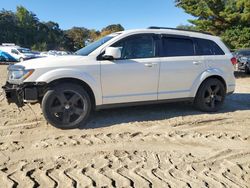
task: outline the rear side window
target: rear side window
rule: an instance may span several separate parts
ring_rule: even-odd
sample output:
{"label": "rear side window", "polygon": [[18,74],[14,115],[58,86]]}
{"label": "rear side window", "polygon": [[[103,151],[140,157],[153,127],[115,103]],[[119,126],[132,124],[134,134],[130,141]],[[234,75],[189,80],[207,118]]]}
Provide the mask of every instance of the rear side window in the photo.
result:
{"label": "rear side window", "polygon": [[162,51],[162,55],[166,57],[183,56],[194,56],[195,54],[193,41],[192,40],[187,38],[169,37],[164,37],[162,38],[163,46]]}
{"label": "rear side window", "polygon": [[199,39],[197,38],[193,40],[197,41],[196,42],[196,55],[225,55],[225,54],[221,48],[214,42],[210,40],[203,39]]}

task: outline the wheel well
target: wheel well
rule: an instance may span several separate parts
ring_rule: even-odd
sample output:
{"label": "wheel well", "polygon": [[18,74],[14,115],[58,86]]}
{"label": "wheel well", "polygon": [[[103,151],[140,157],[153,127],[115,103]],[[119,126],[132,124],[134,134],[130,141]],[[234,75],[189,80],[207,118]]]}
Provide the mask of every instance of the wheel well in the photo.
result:
{"label": "wheel well", "polygon": [[[207,80],[213,78],[220,80],[223,84],[225,88],[225,91],[227,91],[227,86],[225,81],[221,76],[215,75],[214,76],[210,76],[208,77],[204,80],[203,81],[200,85],[201,87],[202,83],[203,83]],[[198,92],[198,91],[197,90],[197,92]]]}
{"label": "wheel well", "polygon": [[73,78],[64,78],[56,80],[55,80],[47,84],[49,85],[47,85],[48,87],[49,88],[58,84],[63,83],[72,83],[77,84],[83,87],[89,95],[91,100],[91,102],[93,105],[94,107],[96,103],[95,98],[95,96],[90,86],[85,82],[81,80]]}

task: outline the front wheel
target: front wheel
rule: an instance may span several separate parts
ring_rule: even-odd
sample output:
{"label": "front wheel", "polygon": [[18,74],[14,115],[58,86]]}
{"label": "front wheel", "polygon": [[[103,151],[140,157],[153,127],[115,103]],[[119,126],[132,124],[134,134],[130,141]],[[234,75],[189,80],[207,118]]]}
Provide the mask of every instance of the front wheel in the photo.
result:
{"label": "front wheel", "polygon": [[195,99],[194,104],[196,108],[202,111],[209,112],[215,112],[219,110],[222,105],[223,105],[226,94],[226,90],[224,84],[219,80],[215,78],[212,78],[205,80],[201,85],[198,91]]}
{"label": "front wheel", "polygon": [[51,124],[57,128],[66,129],[76,128],[85,124],[90,114],[92,106],[88,93],[80,86],[76,84],[71,84],[65,83],[67,84],[61,84],[48,90],[44,96],[42,102],[42,109],[45,119]]}

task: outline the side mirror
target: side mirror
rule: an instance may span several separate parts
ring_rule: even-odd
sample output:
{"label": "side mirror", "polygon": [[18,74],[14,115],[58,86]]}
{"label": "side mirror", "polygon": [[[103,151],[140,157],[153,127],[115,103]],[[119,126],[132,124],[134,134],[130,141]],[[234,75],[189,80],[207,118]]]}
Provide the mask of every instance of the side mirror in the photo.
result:
{"label": "side mirror", "polygon": [[109,60],[120,59],[121,57],[121,52],[120,48],[112,47],[107,47],[109,48],[106,48],[104,56],[103,54],[103,59],[105,60]]}

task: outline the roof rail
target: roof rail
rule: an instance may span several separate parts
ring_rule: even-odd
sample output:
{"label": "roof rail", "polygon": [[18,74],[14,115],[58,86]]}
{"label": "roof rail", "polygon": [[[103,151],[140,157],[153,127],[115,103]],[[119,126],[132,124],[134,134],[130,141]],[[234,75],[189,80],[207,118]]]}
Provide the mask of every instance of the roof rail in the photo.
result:
{"label": "roof rail", "polygon": [[2,43],[2,46],[15,46],[15,43]]}
{"label": "roof rail", "polygon": [[177,28],[163,27],[151,26],[147,28],[150,29],[167,29],[172,30],[185,31],[192,32],[201,33],[203,34],[214,35],[208,32],[198,31],[186,29]]}

